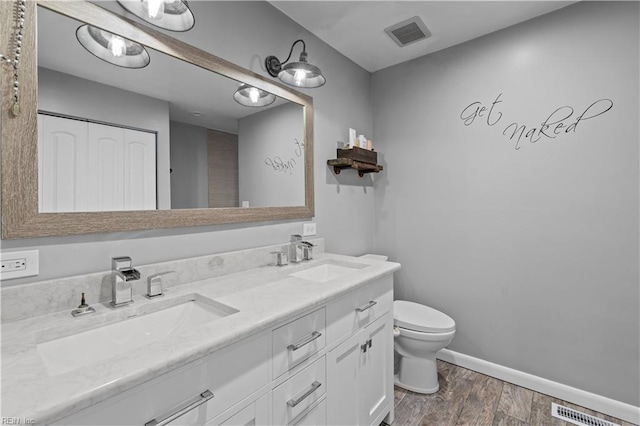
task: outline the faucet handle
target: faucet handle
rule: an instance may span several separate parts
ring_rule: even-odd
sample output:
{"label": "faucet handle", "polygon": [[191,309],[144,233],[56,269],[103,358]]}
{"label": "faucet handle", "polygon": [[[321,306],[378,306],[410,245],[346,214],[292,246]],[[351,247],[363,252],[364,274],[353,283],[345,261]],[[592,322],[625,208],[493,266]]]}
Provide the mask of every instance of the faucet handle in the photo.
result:
{"label": "faucet handle", "polygon": [[147,288],[147,298],[151,298],[163,295],[163,274],[155,274],[148,277]]}
{"label": "faucet handle", "polygon": [[288,255],[286,251],[277,251],[273,252],[270,252],[275,255],[275,265],[278,266],[283,266],[288,264]]}
{"label": "faucet handle", "polygon": [[147,297],[151,298],[164,295],[165,284],[170,284],[175,280],[176,272],[174,271],[167,271],[165,272],[157,273],[148,277],[147,282]]}

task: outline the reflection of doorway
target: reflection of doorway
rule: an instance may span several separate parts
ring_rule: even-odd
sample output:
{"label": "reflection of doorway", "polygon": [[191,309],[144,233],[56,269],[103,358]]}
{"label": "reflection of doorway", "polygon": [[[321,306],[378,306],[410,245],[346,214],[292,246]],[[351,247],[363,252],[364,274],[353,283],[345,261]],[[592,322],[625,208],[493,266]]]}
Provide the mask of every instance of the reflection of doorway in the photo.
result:
{"label": "reflection of doorway", "polygon": [[238,136],[235,134],[209,129],[207,133],[208,153],[208,172],[209,208],[234,207],[239,207],[238,160]]}

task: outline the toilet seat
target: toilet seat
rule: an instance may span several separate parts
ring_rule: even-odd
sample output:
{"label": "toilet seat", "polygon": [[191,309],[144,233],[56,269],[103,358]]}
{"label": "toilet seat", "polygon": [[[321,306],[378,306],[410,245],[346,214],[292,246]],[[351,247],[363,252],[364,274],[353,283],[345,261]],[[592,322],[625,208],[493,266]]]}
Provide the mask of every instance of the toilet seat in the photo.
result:
{"label": "toilet seat", "polygon": [[408,301],[397,300],[393,302],[394,322],[395,326],[409,330],[426,333],[445,333],[455,331],[455,321],[447,315],[437,310],[424,305]]}

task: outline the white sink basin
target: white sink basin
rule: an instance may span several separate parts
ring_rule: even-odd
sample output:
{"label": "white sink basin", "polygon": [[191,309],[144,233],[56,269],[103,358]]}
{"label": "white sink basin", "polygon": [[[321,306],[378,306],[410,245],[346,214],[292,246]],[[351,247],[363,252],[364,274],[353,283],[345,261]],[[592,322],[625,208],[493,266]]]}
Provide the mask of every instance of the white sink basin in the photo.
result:
{"label": "white sink basin", "polygon": [[[140,306],[137,310],[134,306],[120,309],[126,310],[110,323],[93,329],[76,333],[38,344],[37,349],[48,373],[53,376],[65,373],[97,362],[106,360],[114,356],[148,344],[180,334],[204,324],[237,312],[237,310],[197,294],[193,294],[170,300],[165,300]],[[88,321],[90,317],[86,316],[82,320]],[[57,334],[54,329],[51,334]]]}
{"label": "white sink basin", "polygon": [[359,264],[341,263],[343,264],[326,263],[297,272],[289,275],[296,277],[321,283],[343,277],[367,266],[363,264]]}

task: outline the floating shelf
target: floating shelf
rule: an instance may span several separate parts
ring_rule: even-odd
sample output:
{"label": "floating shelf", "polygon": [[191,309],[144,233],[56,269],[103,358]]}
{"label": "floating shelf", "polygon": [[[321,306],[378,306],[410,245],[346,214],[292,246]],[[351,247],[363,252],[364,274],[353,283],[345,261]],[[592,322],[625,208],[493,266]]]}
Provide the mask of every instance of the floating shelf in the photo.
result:
{"label": "floating shelf", "polygon": [[349,168],[357,170],[360,177],[362,177],[367,173],[378,173],[383,170],[383,166],[381,165],[367,163],[354,160],[350,158],[339,158],[327,160],[327,165],[332,166],[335,174],[340,174],[342,169]]}

